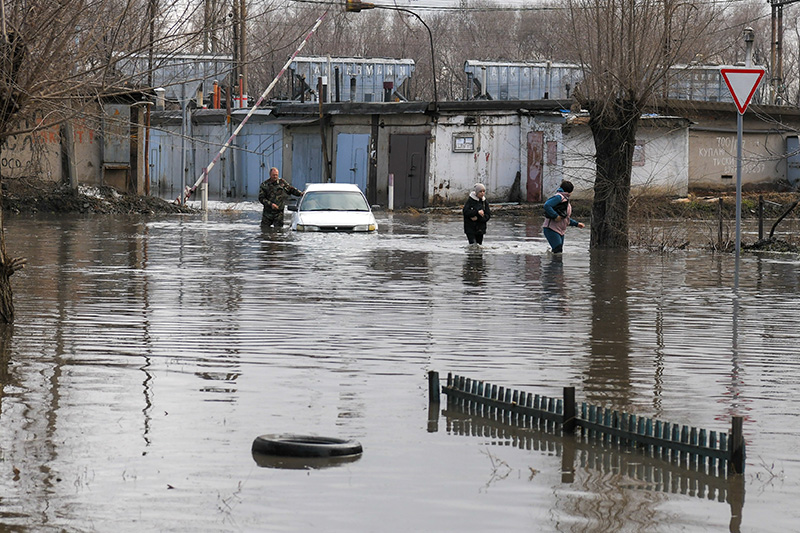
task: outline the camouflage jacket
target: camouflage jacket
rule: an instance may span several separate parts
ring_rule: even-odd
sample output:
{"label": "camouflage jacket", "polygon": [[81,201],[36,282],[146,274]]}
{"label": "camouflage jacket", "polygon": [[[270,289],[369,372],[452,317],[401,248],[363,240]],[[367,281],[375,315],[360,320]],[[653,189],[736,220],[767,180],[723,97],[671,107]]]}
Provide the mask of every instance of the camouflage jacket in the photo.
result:
{"label": "camouflage jacket", "polygon": [[275,181],[266,180],[260,185],[258,198],[260,203],[265,206],[265,210],[272,210],[271,204],[276,204],[278,207],[277,211],[282,212],[284,208],[286,199],[288,195],[301,196],[302,192],[281,178]]}

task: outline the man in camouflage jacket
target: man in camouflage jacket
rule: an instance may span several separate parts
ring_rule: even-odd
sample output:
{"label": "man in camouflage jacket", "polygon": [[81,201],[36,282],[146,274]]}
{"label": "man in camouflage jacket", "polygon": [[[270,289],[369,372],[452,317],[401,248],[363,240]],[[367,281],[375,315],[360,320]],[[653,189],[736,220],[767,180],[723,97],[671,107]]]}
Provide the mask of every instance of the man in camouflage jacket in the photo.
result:
{"label": "man in camouflage jacket", "polygon": [[261,224],[266,226],[283,227],[283,222],[285,202],[288,195],[302,196],[302,192],[279,177],[279,170],[274,167],[270,169],[270,177],[260,185],[258,198],[263,207],[262,219]]}

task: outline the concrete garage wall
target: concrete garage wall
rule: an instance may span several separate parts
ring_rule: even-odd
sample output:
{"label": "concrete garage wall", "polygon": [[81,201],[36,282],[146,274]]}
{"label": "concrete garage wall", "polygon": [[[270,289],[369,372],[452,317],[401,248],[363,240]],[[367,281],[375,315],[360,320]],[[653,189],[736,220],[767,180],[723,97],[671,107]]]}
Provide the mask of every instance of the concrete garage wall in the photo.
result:
{"label": "concrete garage wall", "polygon": [[516,112],[505,114],[458,115],[441,117],[435,127],[435,142],[433,148],[429,197],[431,205],[444,205],[463,202],[477,181],[483,183],[491,194],[491,202],[507,202],[520,167],[519,137],[520,119]]}
{"label": "concrete garage wall", "polygon": [[[66,149],[62,135],[67,130],[57,125],[28,132],[9,136],[4,144],[0,153],[0,163],[4,178],[11,179],[29,177],[35,177],[57,183],[67,178],[62,160],[62,151]],[[101,181],[100,165],[102,146],[99,132],[99,122],[87,118],[73,121],[73,133],[75,156],[75,169],[78,182],[85,185],[99,185]],[[31,129],[36,125],[32,120],[21,122],[19,130]]]}
{"label": "concrete garage wall", "polygon": [[[736,168],[737,135],[735,130],[731,132],[696,129],[690,131],[690,147],[689,170],[692,187],[713,190],[724,190],[735,188]],[[778,133],[769,131],[756,132],[748,131],[743,134],[742,157],[742,185],[769,185],[786,180],[786,142],[784,136]]]}
{"label": "concrete garage wall", "polygon": [[[631,182],[632,193],[640,195],[655,195],[684,196],[688,193],[689,173],[689,139],[688,120],[676,118],[651,118],[645,117],[641,121],[637,131]],[[573,182],[575,189],[574,198],[587,198],[592,196],[595,176],[595,147],[591,131],[583,116],[564,125],[563,144],[563,177]],[[554,179],[544,181],[544,197],[551,195],[558,184]]]}
{"label": "concrete garage wall", "polygon": [[[521,199],[525,200],[528,196],[528,171],[528,144],[527,140],[529,132],[542,132],[541,191],[529,191],[534,195],[538,192],[543,201],[550,197],[567,174],[572,174],[566,166],[574,164],[568,157],[564,149],[565,119],[562,113],[546,115],[523,116],[520,131],[519,145],[521,166],[520,171],[520,179]],[[579,169],[583,175],[587,175],[587,169],[583,166]]]}
{"label": "concrete garage wall", "polygon": [[[698,192],[731,192],[736,190],[737,109],[732,104],[709,102],[704,103],[671,101],[671,113],[691,120],[689,135],[689,189]],[[763,190],[781,190],[789,187],[788,176],[786,138],[797,134],[800,129],[800,108],[793,106],[776,106],[751,104],[743,116],[742,183],[744,188]]]}
{"label": "concrete garage wall", "polygon": [[[2,147],[0,159],[0,166],[4,178],[14,179],[35,176],[55,182],[60,181],[62,172],[61,163],[61,138],[58,125],[37,131],[8,136]],[[31,126],[27,122],[22,124],[20,129],[26,129]]]}

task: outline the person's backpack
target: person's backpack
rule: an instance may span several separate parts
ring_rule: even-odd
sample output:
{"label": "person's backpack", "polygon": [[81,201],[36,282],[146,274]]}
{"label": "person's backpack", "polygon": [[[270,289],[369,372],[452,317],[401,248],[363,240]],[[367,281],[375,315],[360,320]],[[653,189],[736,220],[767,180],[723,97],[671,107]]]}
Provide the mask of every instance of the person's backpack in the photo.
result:
{"label": "person's backpack", "polygon": [[[567,201],[563,201],[553,207],[557,215],[563,218],[567,218],[567,213],[568,199]],[[545,216],[548,218],[555,219],[550,217],[545,213]]]}

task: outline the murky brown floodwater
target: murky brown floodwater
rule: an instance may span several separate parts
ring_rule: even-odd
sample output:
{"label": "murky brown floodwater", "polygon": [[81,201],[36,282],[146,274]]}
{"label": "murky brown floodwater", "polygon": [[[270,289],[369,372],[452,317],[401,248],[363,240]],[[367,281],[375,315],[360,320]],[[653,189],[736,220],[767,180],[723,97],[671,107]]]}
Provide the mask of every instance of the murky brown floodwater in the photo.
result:
{"label": "murky brown floodwater", "polygon": [[[9,251],[29,258],[29,267],[14,278],[18,320],[0,339],[2,394],[0,401],[0,530],[15,531],[548,531],[792,531],[800,524],[800,340],[798,256],[742,256],[739,299],[732,290],[734,259],[697,249],[665,256],[641,253],[588,254],[588,231],[571,230],[563,259],[548,255],[536,220],[493,219],[483,250],[468,250],[458,218],[379,214],[380,234],[371,236],[262,233],[257,211],[159,219],[60,219],[15,217],[7,221]],[[563,386],[575,385],[578,399],[710,430],[727,431],[731,415],[744,415],[748,466],[744,477],[727,479],[688,473],[669,464],[539,431],[513,432],[449,412],[428,414],[426,371],[456,373],[531,392],[558,396]],[[249,451],[256,435],[287,432],[356,438],[364,445],[361,459],[313,471],[259,465]],[[693,228],[696,237],[712,228]]]}

